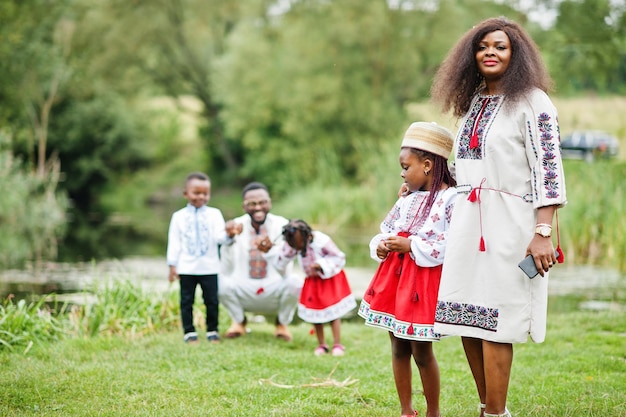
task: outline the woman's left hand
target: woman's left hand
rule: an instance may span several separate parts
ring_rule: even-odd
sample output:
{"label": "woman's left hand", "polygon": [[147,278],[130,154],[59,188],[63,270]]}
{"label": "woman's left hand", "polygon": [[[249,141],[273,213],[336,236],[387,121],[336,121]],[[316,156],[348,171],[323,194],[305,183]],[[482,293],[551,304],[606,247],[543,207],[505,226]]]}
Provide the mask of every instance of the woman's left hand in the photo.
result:
{"label": "woman's left hand", "polygon": [[535,234],[528,247],[525,255],[532,254],[535,264],[540,275],[543,276],[557,261],[553,244],[551,238],[548,238]]}

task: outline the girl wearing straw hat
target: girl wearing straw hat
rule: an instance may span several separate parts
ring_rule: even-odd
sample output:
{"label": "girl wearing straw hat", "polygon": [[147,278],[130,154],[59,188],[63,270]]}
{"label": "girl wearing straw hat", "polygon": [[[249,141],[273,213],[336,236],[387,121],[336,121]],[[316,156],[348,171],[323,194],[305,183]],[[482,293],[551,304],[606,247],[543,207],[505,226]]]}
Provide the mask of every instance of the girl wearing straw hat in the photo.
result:
{"label": "girl wearing straw hat", "polygon": [[380,226],[380,233],[373,237],[370,243],[370,255],[380,264],[361,302],[358,314],[365,319],[366,325],[382,328],[390,333],[393,372],[403,417],[417,415],[411,401],[412,385],[411,356],[417,365],[420,375],[427,407],[426,417],[439,417],[440,378],[438,365],[432,349],[432,341],[437,341],[440,337],[433,329],[436,304],[451,214],[456,196],[455,183],[446,164],[453,145],[453,136],[448,130],[434,123],[417,122],[410,125],[403,138],[399,158],[405,193],[401,195]]}

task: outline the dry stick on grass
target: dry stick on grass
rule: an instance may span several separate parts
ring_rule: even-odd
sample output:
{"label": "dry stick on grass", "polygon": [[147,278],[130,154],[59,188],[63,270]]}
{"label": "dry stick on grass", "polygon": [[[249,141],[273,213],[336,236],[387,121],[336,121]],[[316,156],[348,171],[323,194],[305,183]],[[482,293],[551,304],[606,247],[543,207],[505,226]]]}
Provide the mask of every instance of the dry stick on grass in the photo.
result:
{"label": "dry stick on grass", "polygon": [[336,387],[341,388],[349,386],[354,384],[359,381],[349,376],[345,380],[340,382],[330,378],[337,368],[338,364],[337,363],[328,376],[324,379],[317,378],[313,377],[313,379],[320,382],[315,382],[306,384],[296,385],[292,385],[280,384],[273,381],[274,375],[268,379],[260,379],[259,381],[260,385],[265,383],[279,388],[294,389],[292,388],[319,387]]}

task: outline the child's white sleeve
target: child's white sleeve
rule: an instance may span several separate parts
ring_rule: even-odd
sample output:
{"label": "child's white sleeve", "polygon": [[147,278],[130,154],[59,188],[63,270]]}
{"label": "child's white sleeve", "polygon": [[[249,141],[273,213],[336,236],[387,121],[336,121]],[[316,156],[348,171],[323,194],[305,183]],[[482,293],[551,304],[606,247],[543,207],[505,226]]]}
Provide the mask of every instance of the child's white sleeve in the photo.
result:
{"label": "child's white sleeve", "polygon": [[443,264],[443,260],[445,255],[445,251],[447,236],[447,231],[435,234],[434,239],[425,239],[418,236],[411,236],[411,254],[417,265],[424,267],[433,267]]}
{"label": "child's white sleeve", "polygon": [[322,271],[321,278],[330,278],[341,272],[345,265],[346,259],[345,253],[341,251],[329,237],[318,232],[315,236],[315,239],[320,246],[316,245],[314,249],[316,255],[315,262],[321,267]]}
{"label": "child's white sleeve", "polygon": [[290,246],[287,242],[283,240],[279,240],[265,255],[264,253],[264,258],[275,267],[278,271],[284,271],[290,263],[297,256],[297,251]]}
{"label": "child's white sleeve", "polygon": [[166,257],[168,267],[169,266],[177,266],[179,256],[181,249],[179,228],[177,222],[177,218],[176,214],[173,214],[170,223],[168,233],[168,239]]}
{"label": "child's white sleeve", "polygon": [[225,221],[222,212],[218,209],[214,209],[211,215],[211,220],[212,230],[215,241],[218,245],[229,245],[234,240],[227,235],[225,225]]}
{"label": "child's white sleeve", "polygon": [[370,254],[371,258],[379,263],[383,261],[383,260],[378,257],[376,252],[378,246],[380,242],[386,239],[391,236],[395,235],[391,233],[379,233],[372,238],[369,244]]}

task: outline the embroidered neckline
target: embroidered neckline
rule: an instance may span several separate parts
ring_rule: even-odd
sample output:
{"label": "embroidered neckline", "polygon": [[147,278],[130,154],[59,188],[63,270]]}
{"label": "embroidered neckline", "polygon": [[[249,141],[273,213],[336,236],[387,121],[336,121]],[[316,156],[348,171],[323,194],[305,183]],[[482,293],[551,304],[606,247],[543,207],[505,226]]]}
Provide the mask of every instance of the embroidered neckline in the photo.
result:
{"label": "embroidered neckline", "polygon": [[480,97],[485,98],[490,98],[503,97],[506,95],[504,94],[484,94],[483,92],[479,92],[477,95]]}

